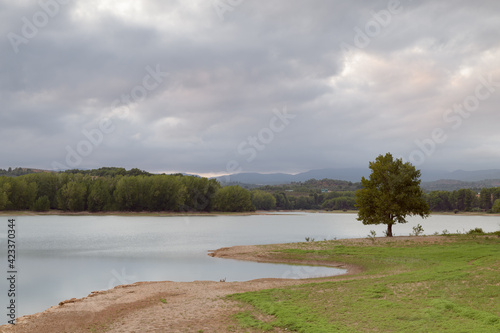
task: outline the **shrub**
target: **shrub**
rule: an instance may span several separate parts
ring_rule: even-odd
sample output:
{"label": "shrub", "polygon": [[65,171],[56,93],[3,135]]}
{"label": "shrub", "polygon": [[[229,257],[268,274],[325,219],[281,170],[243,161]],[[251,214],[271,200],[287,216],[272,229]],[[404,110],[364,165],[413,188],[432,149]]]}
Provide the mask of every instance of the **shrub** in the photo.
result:
{"label": "shrub", "polygon": [[476,229],[471,229],[466,233],[470,235],[477,234],[484,234],[484,232],[482,228],[474,228]]}
{"label": "shrub", "polygon": [[375,230],[370,230],[370,234],[366,236],[368,237],[367,238],[371,240],[373,242],[375,242],[376,232]]}
{"label": "shrub", "polygon": [[423,227],[419,224],[418,225],[412,228],[413,229],[413,233],[409,235],[411,235],[418,236],[424,232],[424,231]]}

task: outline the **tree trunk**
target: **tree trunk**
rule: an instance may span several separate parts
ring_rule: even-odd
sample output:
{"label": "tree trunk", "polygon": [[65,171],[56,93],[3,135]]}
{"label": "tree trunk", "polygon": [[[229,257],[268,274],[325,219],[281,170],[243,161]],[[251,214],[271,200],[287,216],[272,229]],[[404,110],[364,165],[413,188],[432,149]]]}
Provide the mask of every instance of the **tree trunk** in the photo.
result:
{"label": "tree trunk", "polygon": [[392,224],[388,224],[387,227],[387,237],[393,237],[392,230]]}

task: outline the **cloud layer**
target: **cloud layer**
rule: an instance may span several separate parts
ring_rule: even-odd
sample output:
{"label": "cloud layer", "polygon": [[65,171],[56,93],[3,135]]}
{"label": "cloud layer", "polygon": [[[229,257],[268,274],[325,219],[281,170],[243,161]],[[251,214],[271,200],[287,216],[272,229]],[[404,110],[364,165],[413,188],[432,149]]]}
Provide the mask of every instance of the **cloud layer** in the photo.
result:
{"label": "cloud layer", "polygon": [[[378,155],[390,152],[413,162],[422,168],[477,169],[499,168],[500,158],[500,3],[496,1],[456,1],[448,3],[428,1],[275,1],[264,3],[255,0],[225,1],[70,1],[66,0],[16,1],[0,0],[0,97],[2,101],[0,116],[0,167],[19,166],[46,168],[92,168],[104,166],[136,167],[152,171],[175,171],[199,173],[225,173],[233,170],[267,172],[297,172],[316,168],[365,166]],[[278,114],[290,116],[283,120]]]}

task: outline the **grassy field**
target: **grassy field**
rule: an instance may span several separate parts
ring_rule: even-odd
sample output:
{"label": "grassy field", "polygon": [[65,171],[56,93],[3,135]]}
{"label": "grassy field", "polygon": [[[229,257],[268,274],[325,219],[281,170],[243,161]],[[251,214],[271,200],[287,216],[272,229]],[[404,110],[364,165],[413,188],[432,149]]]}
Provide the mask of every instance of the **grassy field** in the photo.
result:
{"label": "grassy field", "polygon": [[339,277],[338,281],[306,284],[280,289],[275,289],[231,295],[230,299],[242,302],[242,310],[236,317],[239,325],[252,331],[349,332],[500,332],[500,239],[498,235],[458,235],[434,237],[420,237],[416,240],[409,240],[389,242],[382,240],[360,242],[332,241],[294,244],[292,248],[273,250],[276,259],[330,260],[364,266],[363,274]]}

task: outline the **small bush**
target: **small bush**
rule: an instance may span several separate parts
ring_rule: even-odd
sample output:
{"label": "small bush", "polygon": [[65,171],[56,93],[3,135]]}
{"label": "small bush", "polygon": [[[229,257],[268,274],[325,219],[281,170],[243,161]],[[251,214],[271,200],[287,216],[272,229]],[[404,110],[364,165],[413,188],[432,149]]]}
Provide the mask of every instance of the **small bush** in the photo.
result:
{"label": "small bush", "polygon": [[375,230],[370,230],[370,234],[366,236],[368,237],[367,238],[371,240],[373,242],[375,242],[376,232]]}
{"label": "small bush", "polygon": [[470,235],[473,234],[477,235],[478,234],[484,234],[484,232],[482,228],[474,228],[476,229],[471,229],[466,233]]}
{"label": "small bush", "polygon": [[424,230],[422,226],[420,224],[416,224],[418,225],[412,228],[413,229],[413,233],[409,235],[412,236],[410,235],[419,236],[421,234],[423,234]]}

